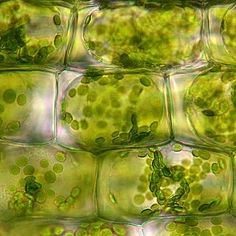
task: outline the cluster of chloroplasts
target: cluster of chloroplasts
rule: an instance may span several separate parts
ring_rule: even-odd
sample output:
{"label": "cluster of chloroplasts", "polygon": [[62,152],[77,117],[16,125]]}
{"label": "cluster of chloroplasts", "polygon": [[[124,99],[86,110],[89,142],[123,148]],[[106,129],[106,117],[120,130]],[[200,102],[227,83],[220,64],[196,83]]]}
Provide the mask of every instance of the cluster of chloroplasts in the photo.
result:
{"label": "cluster of chloroplasts", "polygon": [[22,115],[22,121],[14,119],[13,121],[14,116],[8,114],[14,114],[16,113],[12,111],[13,107],[14,107],[18,106],[19,112],[26,111],[25,109],[29,109],[28,108],[24,106],[27,105],[27,98],[26,94],[22,93],[18,93],[15,89],[11,88],[7,88],[1,91],[0,92],[1,96],[0,101],[0,131],[0,136],[9,135],[13,133],[15,133],[19,130],[21,126],[21,122],[24,122],[24,118]]}
{"label": "cluster of chloroplasts", "polygon": [[203,220],[197,217],[193,217],[189,216],[191,217],[182,218],[178,218],[165,224],[165,228],[166,234],[162,234],[164,235],[173,236],[212,236],[216,235],[225,236],[232,236],[234,235],[234,231],[231,227],[226,225],[223,221],[222,217],[211,217],[204,220],[207,221],[207,225]]}
{"label": "cluster of chloroplasts", "polygon": [[195,149],[190,152],[186,150],[182,152],[182,148],[180,144],[175,144],[173,147],[173,151],[182,153],[181,163],[177,164],[172,164],[173,160],[168,159],[168,157],[163,155],[161,151],[153,149],[146,153],[148,157],[146,160],[147,166],[144,173],[139,177],[140,183],[137,187],[138,193],[134,195],[133,201],[137,205],[141,205],[145,203],[145,201],[151,201],[152,205],[148,208],[142,210],[141,215],[148,217],[153,217],[161,215],[176,215],[180,214],[184,215],[193,214],[205,214],[211,212],[219,212],[223,211],[227,200],[222,194],[215,195],[210,192],[212,188],[208,183],[212,181],[220,182],[219,180],[223,178],[227,170],[227,160],[224,155],[210,152],[205,150]]}
{"label": "cluster of chloroplasts", "polygon": [[163,93],[159,78],[152,75],[124,74],[120,72],[112,74],[97,74],[97,72],[93,72],[93,76],[88,76],[88,70],[84,77],[80,78],[76,81],[68,89],[65,96],[62,101],[60,118],[64,126],[75,140],[80,143],[81,147],[89,148],[93,150],[118,146],[130,146],[142,143],[149,143],[150,146],[158,137],[164,136],[159,128],[165,115],[164,111],[165,109]]}
{"label": "cluster of chloroplasts", "polygon": [[236,53],[235,49],[236,45],[236,34],[234,30],[233,30],[236,25],[235,8],[235,7],[233,8],[228,10],[224,16],[221,27],[221,33],[223,38],[224,44],[229,52],[234,58],[236,57]]}
{"label": "cluster of chloroplasts", "polygon": [[236,77],[234,72],[227,71],[225,72],[210,72],[206,74],[201,75],[194,79],[192,84],[189,89],[188,89],[184,99],[184,105],[185,111],[189,120],[194,131],[198,136],[206,141],[214,142],[222,145],[222,144],[226,147],[230,147],[235,145],[236,131],[236,126],[235,122],[236,116]]}
{"label": "cluster of chloroplasts", "polygon": [[[59,14],[55,14],[51,19],[51,23],[54,27],[53,31],[57,32],[54,38],[48,38],[47,34],[44,39],[39,31],[40,31],[40,27],[35,29],[34,22],[35,13],[31,18],[31,16],[28,9],[34,7],[33,12],[37,11],[39,16],[39,13],[43,11],[43,8],[33,6],[30,4],[24,4],[19,1],[8,1],[1,4],[0,18],[2,21],[0,24],[1,28],[0,33],[0,63],[19,63],[41,64],[47,62],[49,58],[50,58],[61,49],[63,41],[63,28],[61,19]],[[35,37],[31,30],[37,30],[37,34],[41,37]],[[5,16],[5,15],[8,15],[7,22]],[[53,11],[50,12],[53,14]]]}
{"label": "cluster of chloroplasts", "polygon": [[[84,39],[88,49],[96,59],[106,63],[113,64],[128,68],[144,67],[145,68],[155,67],[159,65],[171,65],[182,64],[196,60],[200,54],[200,47],[199,40],[194,37],[199,34],[200,24],[200,15],[195,9],[174,7],[173,6],[169,9],[165,9],[156,7],[151,10],[146,9],[140,6],[126,6],[113,9],[104,9],[94,12],[85,19]],[[171,25],[174,16],[175,22]]]}
{"label": "cluster of chloroplasts", "polygon": [[57,176],[62,174],[64,168],[62,163],[66,161],[66,153],[59,151],[54,154],[55,162],[52,167],[49,160],[42,157],[39,161],[39,163],[34,165],[34,160],[30,157],[22,155],[15,158],[15,163],[10,166],[9,169],[10,174],[17,177],[18,175],[18,183],[15,185],[9,185],[8,189],[11,195],[8,204],[9,209],[11,214],[19,216],[31,215],[32,214],[39,209],[44,209],[45,204],[47,204],[45,201],[52,202],[57,209],[62,212],[68,211],[76,202],[80,194],[81,190],[79,186],[73,186],[67,196],[63,195],[57,195],[53,188],[52,184],[57,184]]}

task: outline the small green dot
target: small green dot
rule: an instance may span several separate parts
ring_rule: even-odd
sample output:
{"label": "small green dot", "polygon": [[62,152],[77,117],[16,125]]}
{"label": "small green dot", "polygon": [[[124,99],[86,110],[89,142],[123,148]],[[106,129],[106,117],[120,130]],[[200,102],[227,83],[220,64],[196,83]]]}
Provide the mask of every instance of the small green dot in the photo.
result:
{"label": "small green dot", "polygon": [[90,106],[85,106],[83,109],[83,115],[86,117],[92,117],[93,113],[92,107]]}
{"label": "small green dot", "polygon": [[122,80],[124,77],[124,75],[120,72],[118,72],[114,74],[114,79],[118,80]]}
{"label": "small green dot", "polygon": [[212,163],[211,167],[212,173],[217,174],[221,171],[220,170],[218,163]]}
{"label": "small green dot", "polygon": [[40,161],[40,165],[42,168],[46,168],[50,165],[49,164],[48,160],[44,159],[43,159],[41,160]]}
{"label": "small green dot", "polygon": [[35,171],[34,167],[32,165],[28,165],[24,167],[23,171],[25,175],[32,175]]}
{"label": "small green dot", "polygon": [[203,186],[200,184],[196,184],[191,187],[191,192],[195,195],[199,195],[203,190]]}
{"label": "small green dot", "polygon": [[80,85],[77,89],[77,91],[78,95],[83,96],[87,94],[89,89],[90,88],[86,85]]}
{"label": "small green dot", "polygon": [[87,96],[87,101],[94,102],[96,101],[97,97],[97,93],[93,91],[91,92],[89,92]]}
{"label": "small green dot", "polygon": [[62,173],[63,171],[63,165],[58,163],[56,163],[55,165],[54,163],[53,170],[55,173]]}
{"label": "small green dot", "polygon": [[107,126],[107,122],[105,121],[98,121],[96,125],[98,128],[102,129],[106,127]]}
{"label": "small green dot", "polygon": [[75,234],[75,236],[89,236],[89,234],[87,234],[87,230],[85,229],[78,229]]}
{"label": "small green dot", "polygon": [[20,166],[18,167],[23,167],[27,165],[28,163],[28,158],[24,156],[20,156],[16,161],[16,165]]}
{"label": "small green dot", "polygon": [[212,236],[211,232],[209,231],[211,230],[206,229],[204,230],[202,230],[200,234],[200,236]]}
{"label": "small green dot", "polygon": [[74,236],[74,233],[72,231],[68,231],[64,233],[64,236]]}
{"label": "small green dot", "polygon": [[99,234],[101,236],[112,236],[113,234],[111,230],[109,229],[102,229]]}
{"label": "small green dot", "polygon": [[159,121],[153,121],[150,126],[150,130],[153,132],[155,132],[157,128],[159,123],[157,122]]}
{"label": "small green dot", "polygon": [[121,225],[115,224],[114,223],[113,228],[114,232],[120,236],[125,236],[127,232],[126,231],[125,227]]}
{"label": "small green dot", "polygon": [[218,235],[223,232],[223,228],[219,225],[215,225],[211,227],[211,230],[214,235]]}
{"label": "small green dot", "polygon": [[139,194],[138,194],[134,196],[134,202],[135,204],[140,205],[144,203],[145,199],[143,195]]}
{"label": "small green dot", "polygon": [[141,79],[140,77],[140,82],[143,86],[148,87],[151,85],[151,81],[147,78],[146,77],[142,77]]}
{"label": "small green dot", "polygon": [[14,103],[16,99],[16,92],[12,89],[8,89],[4,91],[3,95],[3,99],[5,102],[11,104],[9,103]]}
{"label": "small green dot", "polygon": [[198,156],[201,158],[205,160],[209,160],[211,155],[210,154],[208,151],[204,150],[198,150]]}
{"label": "small green dot", "polygon": [[19,121],[11,121],[13,122],[10,122],[7,124],[7,128],[9,132],[15,132],[19,130],[21,125]]}
{"label": "small green dot", "polygon": [[55,155],[56,160],[60,162],[64,162],[66,160],[66,156],[64,152],[58,151]]}
{"label": "small green dot", "polygon": [[191,203],[191,207],[195,209],[197,209],[199,206],[201,202],[198,200],[193,200]]}
{"label": "small green dot", "polygon": [[88,127],[88,122],[84,119],[80,121],[80,125],[81,129],[82,129],[86,130]]}
{"label": "small green dot", "polygon": [[57,34],[54,39],[54,44],[56,48],[59,48],[62,44],[62,39],[63,39],[61,35]]}
{"label": "small green dot", "polygon": [[182,151],[183,148],[181,144],[176,144],[178,143],[174,144],[172,147],[172,149],[174,152],[178,152]]}
{"label": "small green dot", "polygon": [[222,218],[220,217],[212,217],[211,219],[211,223],[215,225],[220,225],[222,222]]}
{"label": "small green dot", "polygon": [[63,120],[68,124],[70,124],[72,122],[73,118],[73,117],[69,112],[65,112],[62,117]]}
{"label": "small green dot", "polygon": [[55,25],[61,25],[61,20],[59,15],[54,15],[53,17],[53,21]]}
{"label": "small green dot", "polygon": [[26,95],[22,94],[20,94],[17,98],[17,102],[19,106],[22,106],[26,104],[27,100]]}
{"label": "small green dot", "polygon": [[79,122],[77,120],[73,120],[71,123],[71,128],[74,130],[78,130],[79,128]]}
{"label": "small green dot", "polygon": [[9,170],[12,175],[18,175],[20,172],[20,168],[18,166],[14,165],[10,166],[10,169]]}
{"label": "small green dot", "polygon": [[72,187],[71,194],[71,195],[73,198],[77,198],[80,194],[81,191],[79,187],[74,187],[73,189]]}
{"label": "small green dot", "polygon": [[47,171],[44,175],[44,180],[45,178],[46,182],[50,183],[54,183],[56,180],[56,176],[54,172],[52,171]]}
{"label": "small green dot", "polygon": [[99,145],[104,143],[105,142],[105,138],[103,137],[99,137],[95,139],[95,143]]}
{"label": "small green dot", "polygon": [[167,224],[165,228],[166,228],[166,231],[170,232],[175,231],[176,227],[176,223],[175,222],[171,222]]}
{"label": "small green dot", "polygon": [[70,89],[68,94],[69,94],[70,97],[74,97],[76,94],[76,89],[72,88],[73,89]]}
{"label": "small green dot", "polygon": [[55,226],[54,233],[56,235],[61,235],[64,231],[65,230],[63,226],[57,226],[56,228]]}

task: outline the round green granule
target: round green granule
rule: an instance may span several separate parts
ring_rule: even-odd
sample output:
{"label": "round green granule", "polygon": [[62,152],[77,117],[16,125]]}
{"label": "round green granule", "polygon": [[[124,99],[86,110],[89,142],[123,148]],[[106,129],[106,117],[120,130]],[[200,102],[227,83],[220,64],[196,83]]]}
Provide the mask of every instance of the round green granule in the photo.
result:
{"label": "round green granule", "polygon": [[59,15],[57,14],[53,16],[53,20],[54,24],[58,26],[61,25],[61,19]]}
{"label": "round green granule", "polygon": [[44,159],[43,159],[41,160],[40,161],[40,165],[42,168],[46,168],[50,165],[49,164],[48,160]]}
{"label": "round green granule", "polygon": [[133,198],[135,204],[140,205],[144,203],[145,199],[145,197],[143,195],[139,194],[138,194],[134,196],[134,200]]}
{"label": "round green granule", "polygon": [[203,186],[200,184],[194,184],[191,188],[191,192],[195,195],[199,195],[203,190]]}
{"label": "round green granule", "polygon": [[54,39],[54,44],[56,48],[60,47],[61,44],[62,46],[62,36],[58,34],[57,34]]}
{"label": "round green granule", "polygon": [[73,198],[77,198],[80,194],[81,190],[79,187],[73,187],[70,194]]}
{"label": "round green granule", "polygon": [[17,98],[17,102],[19,106],[22,106],[26,104],[27,100],[26,95],[24,94],[20,94]]}
{"label": "round green granule", "polygon": [[213,174],[217,174],[221,171],[220,170],[218,163],[212,163],[211,168]]}
{"label": "round green granule", "polygon": [[53,169],[54,172],[58,174],[63,172],[63,165],[59,163],[55,163],[57,164],[54,164]]}
{"label": "round green granule", "polygon": [[66,156],[64,152],[58,151],[55,155],[56,160],[60,162],[64,162],[66,160]]}
{"label": "round green granule", "polygon": [[35,171],[34,167],[31,165],[26,165],[23,170],[23,171],[25,175],[33,175],[33,174]]}
{"label": "round green granule", "polygon": [[65,112],[65,114],[63,116],[63,120],[68,124],[70,124],[72,122],[73,118],[73,117],[69,112]]}
{"label": "round green granule", "polygon": [[196,199],[191,202],[191,206],[192,208],[197,209],[200,205],[201,202],[198,200]]}
{"label": "round green granule", "polygon": [[64,236],[74,236],[74,232],[72,231],[68,231],[64,233]]}
{"label": "round green granule", "polygon": [[13,165],[11,166],[10,166],[9,170],[12,175],[18,175],[20,172],[20,168],[18,166],[14,165]]}
{"label": "round green granule", "polygon": [[21,125],[19,121],[12,121],[7,124],[7,128],[9,132],[14,132],[18,130],[19,130]]}
{"label": "round green granule", "polygon": [[178,152],[182,151],[183,148],[181,144],[176,143],[176,145],[175,143],[172,147],[172,149],[174,152]]}
{"label": "round green granule", "polygon": [[204,162],[201,167],[204,173],[209,173],[211,168],[210,165],[210,163],[208,162]]}
{"label": "round green granule", "polygon": [[155,132],[157,128],[159,123],[157,122],[159,121],[153,121],[150,126],[150,131]]}
{"label": "round green granule", "polygon": [[77,120],[73,120],[71,123],[71,128],[74,130],[78,130],[79,128],[79,122]]}
{"label": "round green granule", "polygon": [[16,98],[16,94],[15,90],[11,89],[6,89],[8,90],[5,90],[3,94],[3,98],[4,102],[8,103],[10,104],[15,102]]}
{"label": "round green granule", "polygon": [[124,75],[120,72],[116,72],[114,75],[114,79],[118,80],[122,80],[124,77]]}
{"label": "round green granule", "polygon": [[45,171],[44,177],[45,181],[49,183],[54,183],[56,180],[56,176],[54,172],[52,171],[47,171],[46,173]]}
{"label": "round green granule", "polygon": [[0,104],[0,113],[3,113],[5,109],[4,106],[5,105]]}
{"label": "round green granule", "polygon": [[201,158],[205,160],[209,160],[211,155],[210,154],[208,151],[204,150],[198,150],[198,156]]}
{"label": "round green granule", "polygon": [[176,227],[176,223],[174,222],[169,222],[165,227],[166,231],[170,232],[175,231]]}
{"label": "round green granule", "polygon": [[78,95],[83,96],[87,94],[89,90],[89,87],[86,85],[79,85],[77,89],[77,91]]}
{"label": "round green granule", "polygon": [[140,80],[140,82],[143,86],[148,87],[151,85],[151,81],[147,78],[145,77],[141,77]]}
{"label": "round green granule", "polygon": [[18,157],[16,161],[16,165],[20,166],[18,167],[23,167],[27,165],[28,163],[28,158],[24,156],[19,156],[21,157]]}
{"label": "round green granule", "polygon": [[87,121],[84,119],[80,121],[80,125],[81,129],[86,130],[88,127],[89,126]]}
{"label": "round green granule", "polygon": [[211,230],[214,235],[218,235],[223,232],[223,230],[222,226],[218,225],[215,225],[211,227]]}
{"label": "round green granule", "polygon": [[99,234],[101,236],[113,236],[113,234],[111,230],[107,228],[106,229],[102,229]]}
{"label": "round green granule", "polygon": [[89,234],[87,234],[87,230],[85,229],[78,229],[75,234],[75,236],[89,236]]}
{"label": "round green granule", "polygon": [[220,225],[222,222],[222,218],[220,217],[212,217],[211,219],[211,223],[214,225]]}
{"label": "round green granule", "polygon": [[64,226],[56,226],[53,231],[54,231],[54,234],[57,235],[61,235],[64,231],[64,229],[65,231]]}
{"label": "round green granule", "polygon": [[83,111],[82,111],[84,116],[89,118],[90,117],[94,116],[93,115],[93,110],[91,106],[84,106]]}
{"label": "round green granule", "polygon": [[120,236],[126,236],[127,231],[126,230],[124,226],[116,224],[114,224],[113,227],[114,232]]}
{"label": "round green granule", "polygon": [[76,89],[73,88],[69,90],[68,94],[70,97],[74,97],[76,94]]}
{"label": "round green granule", "polygon": [[87,97],[87,101],[94,102],[96,101],[97,97],[97,93],[93,91],[92,91],[88,93]]}
{"label": "round green granule", "polygon": [[105,142],[105,138],[103,137],[99,137],[95,139],[95,143],[99,145],[104,143]]}

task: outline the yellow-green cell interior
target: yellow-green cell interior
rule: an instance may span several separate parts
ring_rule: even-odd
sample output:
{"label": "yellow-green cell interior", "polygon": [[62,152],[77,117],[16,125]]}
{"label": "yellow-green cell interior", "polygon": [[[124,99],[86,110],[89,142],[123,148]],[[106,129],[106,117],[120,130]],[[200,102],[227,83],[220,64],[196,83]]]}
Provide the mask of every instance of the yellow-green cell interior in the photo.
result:
{"label": "yellow-green cell interior", "polygon": [[117,146],[135,146],[139,144],[153,144],[158,140],[164,140],[168,135],[168,128],[165,129],[166,111],[164,99],[163,81],[158,75],[144,74],[127,74],[117,71],[116,73],[104,74],[96,70],[90,77],[89,69],[86,74],[71,83],[66,91],[61,103],[61,113],[60,118],[62,125],[70,135],[71,139],[78,143],[80,147],[91,150],[98,150],[110,148]]}
{"label": "yellow-green cell interior", "polygon": [[105,63],[117,65],[128,68],[145,67],[149,68],[161,65],[169,65],[184,64],[198,59],[200,55],[200,40],[199,35],[201,24],[199,11],[188,7],[183,8],[175,7],[168,9],[159,8],[147,9],[135,6],[126,6],[113,9],[94,10],[85,20],[85,26],[83,35],[86,45],[90,52],[97,60]]}

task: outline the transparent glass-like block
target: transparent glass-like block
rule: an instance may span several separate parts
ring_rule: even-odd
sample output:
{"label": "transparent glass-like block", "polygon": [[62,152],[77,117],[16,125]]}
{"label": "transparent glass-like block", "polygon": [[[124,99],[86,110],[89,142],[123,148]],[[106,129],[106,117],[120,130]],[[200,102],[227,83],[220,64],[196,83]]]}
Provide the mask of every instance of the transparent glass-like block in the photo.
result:
{"label": "transparent glass-like block", "polygon": [[215,235],[234,236],[236,228],[236,220],[233,216],[221,215],[223,216],[201,217],[180,217],[173,219],[165,219],[157,221],[150,222],[144,225],[144,235],[147,236],[205,236],[211,236]]}
{"label": "transparent glass-like block", "polygon": [[74,220],[70,221],[41,219],[32,219],[29,225],[29,221],[17,221],[13,223],[5,224],[0,226],[0,234],[10,236],[143,236],[142,232],[142,228],[138,226],[126,225],[124,224],[110,223],[102,221],[80,222]]}
{"label": "transparent glass-like block", "polygon": [[183,147],[179,144],[172,144],[160,148],[161,151],[153,149],[120,150],[107,152],[100,156],[100,168],[98,180],[98,208],[100,216],[107,219],[137,222],[141,222],[151,218],[181,215],[208,215],[226,212],[229,208],[228,204],[231,196],[233,183],[232,176],[232,165],[230,156],[222,153],[218,153],[201,149],[195,149],[187,147]]}
{"label": "transparent glass-like block", "polygon": [[55,74],[53,73],[38,71],[10,70],[1,70],[0,73],[0,138],[14,141],[30,143],[43,143],[53,139],[54,125],[54,109],[56,94],[56,87]]}
{"label": "transparent glass-like block", "polygon": [[32,1],[17,0],[13,1],[2,1],[0,4],[0,20],[1,24],[0,37],[0,64],[36,64],[59,65],[64,63],[65,51],[68,43],[69,31],[68,25],[70,14],[70,9],[45,1]]}
{"label": "transparent glass-like block", "polygon": [[234,28],[236,24],[236,17],[235,12],[236,14],[235,0],[233,4],[231,0],[231,4],[219,5],[215,6],[211,8],[205,12],[205,37],[206,43],[205,41],[206,50],[209,60],[221,63],[228,64],[236,64],[236,48],[235,50],[236,42],[236,34]]}
{"label": "transparent glass-like block", "polygon": [[[142,6],[142,2],[136,4],[131,0],[128,5],[127,1],[99,1],[98,5],[88,7],[81,5],[78,13],[79,17],[75,20],[78,26],[70,52],[69,61],[69,65],[76,65],[86,63],[92,63],[96,60],[107,65],[115,65],[126,68],[156,68],[159,66],[170,66],[185,65],[199,60],[202,55],[200,34],[201,30],[201,10],[193,7],[190,3],[184,6],[180,3],[170,2],[154,3],[150,5],[147,4]],[[175,21],[171,21],[174,17]]]}
{"label": "transparent glass-like block", "polygon": [[66,71],[61,74],[59,82],[59,87],[60,91],[58,105],[58,126],[57,139],[60,144],[71,147],[85,149],[94,152],[102,150],[120,147],[148,146],[169,140],[169,132],[167,111],[166,104],[166,94],[164,86],[164,80],[159,74],[141,73],[143,74],[133,73],[128,73],[118,70],[108,71],[104,71],[100,69],[91,68],[83,73],[79,73]]}
{"label": "transparent glass-like block", "polygon": [[170,81],[172,95],[173,109],[172,115],[174,135],[178,141],[189,143],[198,143],[202,145],[206,145],[212,147],[212,145],[220,147],[224,149],[228,148],[235,149],[236,145],[235,139],[236,137],[236,125],[235,121],[236,117],[236,75],[235,71],[229,70],[223,70],[219,71],[210,71],[202,73],[183,74],[171,76]]}
{"label": "transparent glass-like block", "polygon": [[44,217],[48,218],[63,217],[89,218],[96,214],[95,199],[96,165],[96,161],[90,153],[84,152],[69,152],[52,146],[44,147],[21,147],[9,145],[0,145],[1,160],[0,165],[0,185],[1,189],[0,208],[0,219],[4,221],[14,219],[18,217],[22,219],[25,217]]}

